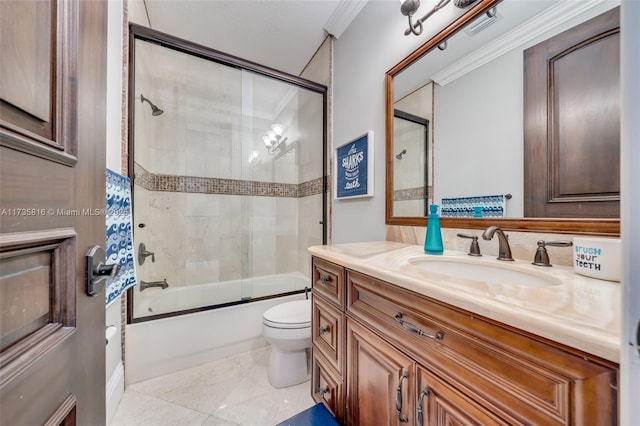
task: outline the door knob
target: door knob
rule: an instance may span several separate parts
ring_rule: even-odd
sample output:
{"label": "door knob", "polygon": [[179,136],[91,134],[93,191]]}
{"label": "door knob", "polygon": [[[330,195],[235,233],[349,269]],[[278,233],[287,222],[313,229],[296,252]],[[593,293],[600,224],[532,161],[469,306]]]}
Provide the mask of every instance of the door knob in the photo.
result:
{"label": "door knob", "polygon": [[103,290],[105,281],[116,276],[120,270],[120,265],[116,264],[106,264],[106,255],[105,250],[101,247],[96,245],[90,249],[86,256],[86,293],[90,296],[95,296]]}

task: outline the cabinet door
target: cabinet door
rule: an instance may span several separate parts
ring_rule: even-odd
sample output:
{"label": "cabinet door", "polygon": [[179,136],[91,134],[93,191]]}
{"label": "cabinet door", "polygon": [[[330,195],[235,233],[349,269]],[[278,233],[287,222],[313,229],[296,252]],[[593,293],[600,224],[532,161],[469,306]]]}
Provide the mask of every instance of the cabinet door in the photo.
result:
{"label": "cabinet door", "polygon": [[418,378],[418,399],[416,407],[416,426],[435,426],[444,425],[448,426],[463,425],[505,425],[509,424],[477,404],[468,396],[451,387],[444,381],[419,366],[417,370]]}
{"label": "cabinet door", "polygon": [[347,389],[348,411],[347,425],[393,425],[414,424],[414,393],[415,373],[414,362],[388,343],[358,323],[348,318],[347,323]]}

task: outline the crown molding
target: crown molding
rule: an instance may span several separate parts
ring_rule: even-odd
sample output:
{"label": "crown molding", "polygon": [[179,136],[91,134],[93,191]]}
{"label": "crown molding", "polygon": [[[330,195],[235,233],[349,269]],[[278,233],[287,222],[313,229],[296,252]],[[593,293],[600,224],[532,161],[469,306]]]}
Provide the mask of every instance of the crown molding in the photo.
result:
{"label": "crown molding", "polygon": [[538,37],[557,26],[606,1],[607,0],[591,0],[587,1],[573,1],[561,2],[544,11],[486,45],[433,75],[432,80],[442,86],[455,80],[523,44]]}
{"label": "crown molding", "polygon": [[366,4],[368,0],[341,0],[337,7],[335,9],[325,25],[324,30],[329,34],[337,38],[339,38],[346,29]]}

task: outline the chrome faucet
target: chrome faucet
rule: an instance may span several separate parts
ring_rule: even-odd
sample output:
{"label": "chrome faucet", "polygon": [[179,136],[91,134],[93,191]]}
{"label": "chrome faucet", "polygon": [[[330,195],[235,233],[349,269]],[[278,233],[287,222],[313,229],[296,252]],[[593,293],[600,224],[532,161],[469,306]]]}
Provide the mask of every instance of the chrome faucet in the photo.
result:
{"label": "chrome faucet", "polygon": [[511,251],[508,240],[508,236],[504,234],[503,230],[496,226],[490,226],[482,233],[482,238],[485,240],[491,240],[496,233],[498,237],[499,251],[497,259],[504,261],[513,261]]}
{"label": "chrome faucet", "polygon": [[147,282],[143,280],[140,281],[140,291],[142,291],[148,288],[155,287],[162,287],[160,288],[165,289],[170,286],[167,282],[166,278],[162,281]]}

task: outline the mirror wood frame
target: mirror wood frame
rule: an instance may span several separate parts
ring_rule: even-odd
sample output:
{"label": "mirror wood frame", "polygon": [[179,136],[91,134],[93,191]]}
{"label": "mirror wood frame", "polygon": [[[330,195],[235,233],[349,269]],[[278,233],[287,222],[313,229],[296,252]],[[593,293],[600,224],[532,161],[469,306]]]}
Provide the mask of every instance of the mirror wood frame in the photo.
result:
{"label": "mirror wood frame", "polygon": [[[393,90],[393,78],[416,61],[460,30],[479,15],[499,4],[501,0],[480,0],[465,13],[423,44],[388,71],[385,76],[385,93],[386,97],[385,110],[386,144],[385,148],[386,166],[386,182],[385,221],[386,225],[427,226],[427,217],[403,217],[393,216],[393,117],[394,113]],[[620,219],[540,218],[441,218],[441,226],[448,228],[482,229],[493,225],[498,226],[505,230],[529,232],[592,235],[598,235],[616,237],[620,235]]]}

